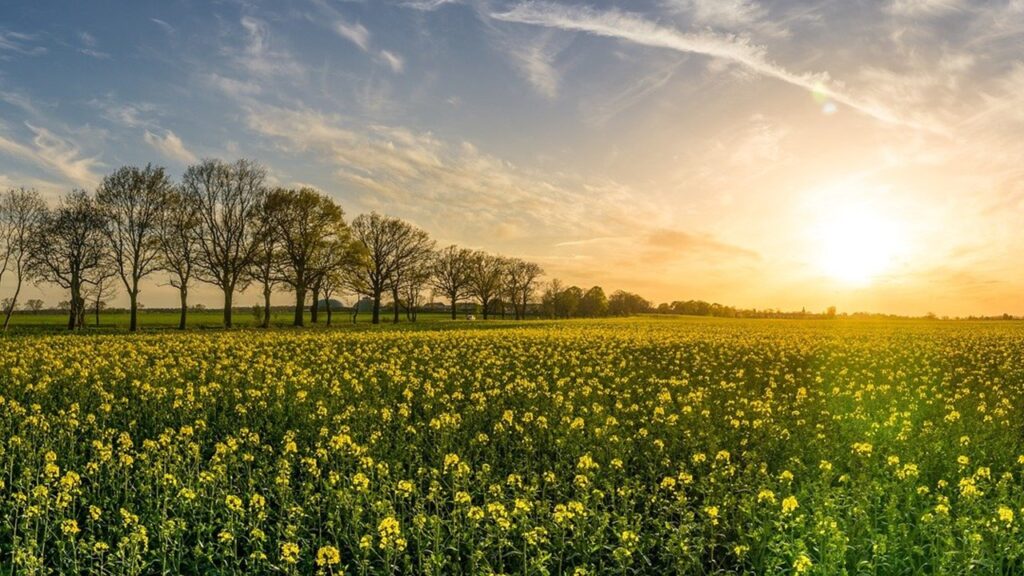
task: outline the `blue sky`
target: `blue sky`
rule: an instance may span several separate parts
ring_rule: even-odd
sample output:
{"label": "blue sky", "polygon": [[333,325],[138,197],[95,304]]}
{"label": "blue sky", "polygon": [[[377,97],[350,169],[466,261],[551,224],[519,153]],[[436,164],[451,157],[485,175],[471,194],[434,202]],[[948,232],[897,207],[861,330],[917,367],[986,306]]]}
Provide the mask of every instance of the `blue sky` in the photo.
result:
{"label": "blue sky", "polygon": [[[124,164],[160,163],[176,176],[197,157],[254,158],[266,164],[276,185],[312,185],[336,197],[350,216],[373,209],[408,218],[447,242],[531,258],[569,282],[637,290],[656,300],[700,298],[746,306],[863,309],[920,313],[1023,313],[1024,276],[1016,269],[1021,242],[1024,63],[1024,1],[912,0],[795,2],[747,0],[642,0],[623,2],[480,0],[287,0],[275,2],[170,0],[159,2],[10,2],[0,16],[0,186],[35,186],[53,199],[74,186],[92,188],[104,174]],[[155,276],[141,298],[152,306],[173,305],[174,294]],[[59,296],[43,286],[36,292],[54,300]],[[213,290],[198,293],[216,303]]]}

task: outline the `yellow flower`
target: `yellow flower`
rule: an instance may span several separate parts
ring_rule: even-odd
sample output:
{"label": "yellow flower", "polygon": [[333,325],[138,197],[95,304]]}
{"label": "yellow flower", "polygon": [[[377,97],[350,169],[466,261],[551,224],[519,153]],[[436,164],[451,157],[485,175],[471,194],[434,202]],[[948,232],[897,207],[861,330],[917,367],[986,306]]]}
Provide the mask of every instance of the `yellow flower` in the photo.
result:
{"label": "yellow flower", "polygon": [[73,536],[79,533],[79,528],[76,520],[72,519],[66,519],[61,522],[61,530],[64,535],[69,536]]}
{"label": "yellow flower", "polygon": [[792,512],[800,506],[796,497],[791,495],[785,498],[782,502],[782,511],[784,514],[788,514]]}
{"label": "yellow flower", "polygon": [[340,562],[340,552],[335,546],[323,546],[317,551],[316,558],[316,564],[321,567],[328,567],[336,565]]}
{"label": "yellow flower", "polygon": [[300,550],[298,544],[291,542],[286,542],[281,545],[281,555],[282,561],[288,564],[293,564],[297,563]]}
{"label": "yellow flower", "polygon": [[241,499],[237,496],[233,495],[228,495],[225,499],[225,503],[229,510],[236,512],[241,512],[243,508],[243,504]]}
{"label": "yellow flower", "polygon": [[774,492],[768,489],[761,489],[757,495],[757,499],[758,503],[776,503],[776,497]]}
{"label": "yellow flower", "polygon": [[793,566],[794,572],[797,574],[802,574],[809,570],[813,565],[811,559],[805,554],[801,553],[794,561]]}
{"label": "yellow flower", "polygon": [[999,520],[1009,526],[1013,523],[1014,519],[1014,512],[1011,508],[1004,506],[1000,506],[997,511]]}

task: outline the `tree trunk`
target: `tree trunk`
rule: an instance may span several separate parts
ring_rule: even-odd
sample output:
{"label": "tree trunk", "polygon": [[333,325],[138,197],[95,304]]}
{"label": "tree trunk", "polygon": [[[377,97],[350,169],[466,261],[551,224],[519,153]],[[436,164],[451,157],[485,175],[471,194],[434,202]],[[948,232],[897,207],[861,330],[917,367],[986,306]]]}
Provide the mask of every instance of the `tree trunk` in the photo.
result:
{"label": "tree trunk", "polygon": [[327,298],[326,317],[326,325],[330,326],[332,323],[332,307],[329,298]]}
{"label": "tree trunk", "polygon": [[397,288],[392,290],[393,302],[393,324],[398,324],[400,320],[400,307],[399,292]]}
{"label": "tree trunk", "polygon": [[453,294],[450,294],[451,308],[451,320],[457,320],[457,296]]}
{"label": "tree trunk", "polygon": [[180,289],[180,315],[178,329],[181,330],[186,330],[187,310],[187,288],[183,285]]}
{"label": "tree trunk", "polygon": [[224,288],[224,303],[223,322],[225,328],[232,328],[232,312],[233,288]]}
{"label": "tree trunk", "polygon": [[318,321],[318,308],[320,297],[320,287],[313,287],[313,301],[310,308],[311,316],[311,323],[316,324]]}
{"label": "tree trunk", "polygon": [[264,309],[263,328],[269,328],[271,319],[271,290],[269,285],[265,285],[263,293],[264,295]]}
{"label": "tree trunk", "polygon": [[299,327],[304,326],[305,303],[305,295],[306,291],[305,286],[296,287],[296,301],[294,315],[293,325]]}
{"label": "tree trunk", "polygon": [[73,277],[71,285],[70,308],[68,324],[68,330],[73,330],[76,328],[77,318],[77,309],[79,297],[78,295],[77,278]]}
{"label": "tree trunk", "polygon": [[[129,293],[130,305],[130,319],[129,332],[135,332],[138,330],[137,317],[137,297],[138,291],[137,286]],[[99,309],[98,298],[97,300],[97,309],[96,313],[97,317],[97,326],[99,322]]]}
{"label": "tree trunk", "polygon": [[372,320],[372,324],[376,325],[380,323],[381,294],[381,291],[375,291],[373,297]]}
{"label": "tree trunk", "polygon": [[96,300],[94,313],[95,317],[95,326],[98,327],[100,326],[100,300],[98,299]]}
{"label": "tree trunk", "polygon": [[11,304],[5,312],[5,317],[3,325],[3,329],[5,332],[8,328],[12,314],[16,305],[22,283],[21,274],[19,273],[14,294],[11,301]]}
{"label": "tree trunk", "polygon": [[482,300],[482,309],[483,307],[482,313],[483,319],[486,320],[488,319],[489,311],[489,306],[490,302],[487,300]]}

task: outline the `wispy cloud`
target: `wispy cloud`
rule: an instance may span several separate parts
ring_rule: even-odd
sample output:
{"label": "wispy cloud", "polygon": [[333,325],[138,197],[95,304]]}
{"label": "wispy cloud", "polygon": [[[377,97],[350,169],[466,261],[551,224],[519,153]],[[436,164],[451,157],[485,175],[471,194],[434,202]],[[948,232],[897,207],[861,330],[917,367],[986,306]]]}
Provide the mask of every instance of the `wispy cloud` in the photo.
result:
{"label": "wispy cloud", "polygon": [[0,29],[0,59],[5,59],[10,57],[5,55],[4,52],[32,56],[39,56],[47,53],[46,47],[40,46],[35,44],[37,37],[36,35],[2,29]]}
{"label": "wispy cloud", "polygon": [[164,130],[162,135],[157,134],[147,129],[144,134],[144,141],[165,157],[183,164],[190,164],[194,163],[199,159],[196,155],[186,148],[182,141],[175,133],[170,130]]}
{"label": "wispy cloud", "polygon": [[168,35],[175,35],[177,32],[176,28],[167,22],[161,19],[155,18],[150,18],[150,21],[155,24]]}
{"label": "wispy cloud", "polygon": [[343,20],[339,20],[334,23],[333,28],[336,33],[341,37],[353,43],[362,51],[367,52],[370,46],[370,33],[366,27],[359,23],[350,23]]}
{"label": "wispy cloud", "polygon": [[82,54],[94,58],[103,60],[110,59],[111,55],[98,49],[97,46],[97,40],[93,35],[86,31],[82,31],[77,34],[81,44],[77,51]]}
{"label": "wispy cloud", "polygon": [[226,49],[233,56],[235,61],[242,69],[258,77],[267,78],[278,76],[288,77],[294,79],[304,76],[307,68],[295,58],[284,48],[274,45],[268,24],[262,20],[248,15],[241,18],[240,23],[246,33],[245,43],[241,50]]}
{"label": "wispy cloud", "polygon": [[885,9],[889,12],[896,15],[917,17],[941,14],[958,11],[967,7],[967,3],[961,0],[891,0],[886,4]]}
{"label": "wispy cloud", "polygon": [[462,0],[407,0],[401,3],[404,6],[418,10],[425,11],[433,11],[447,5],[453,5],[462,3]]}
{"label": "wispy cloud", "polygon": [[98,157],[84,157],[78,145],[70,139],[59,136],[47,129],[27,122],[24,124],[33,134],[31,145],[21,143],[0,133],[0,152],[31,163],[56,174],[77,185],[85,187],[92,187],[99,183],[100,177],[96,170],[100,165]]}
{"label": "wispy cloud", "polygon": [[400,56],[388,50],[380,50],[380,58],[390,67],[393,72],[397,74],[403,72],[405,64],[404,59]]}
{"label": "wispy cloud", "polygon": [[721,35],[709,32],[695,33],[684,33],[617,10],[597,11],[589,8],[558,5],[542,2],[525,2],[506,12],[492,13],[493,17],[498,20],[580,32],[627,41],[641,45],[669,49],[684,53],[699,54],[739,65],[757,74],[776,79],[829,98],[885,123],[910,127],[943,135],[947,131],[941,126],[927,125],[905,118],[896,112],[880,105],[865,102],[833,86],[828,73],[795,73],[769,59],[764,48],[753,44],[741,37]]}

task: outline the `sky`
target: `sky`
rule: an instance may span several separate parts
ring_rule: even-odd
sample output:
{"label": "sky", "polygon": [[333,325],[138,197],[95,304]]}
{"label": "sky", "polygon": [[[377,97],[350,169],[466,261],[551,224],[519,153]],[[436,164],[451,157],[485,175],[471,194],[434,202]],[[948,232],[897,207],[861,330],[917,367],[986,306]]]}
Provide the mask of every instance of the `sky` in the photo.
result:
{"label": "sky", "polygon": [[[72,188],[94,189],[104,175],[123,165],[161,164],[178,178],[188,164],[207,157],[256,159],[267,167],[272,185],[316,187],[339,201],[349,219],[371,209],[410,220],[439,240],[532,260],[566,283],[636,291],[655,302],[698,299],[748,307],[953,315],[1024,313],[1024,0],[637,0],[610,2],[507,0],[195,0],[58,2],[9,0],[0,14],[0,188],[34,186],[53,202]],[[144,286],[139,300],[148,307],[173,307],[177,296],[158,273]],[[193,299],[216,307],[219,292],[209,285],[193,290]],[[23,298],[67,299],[54,287],[32,287]]]}

